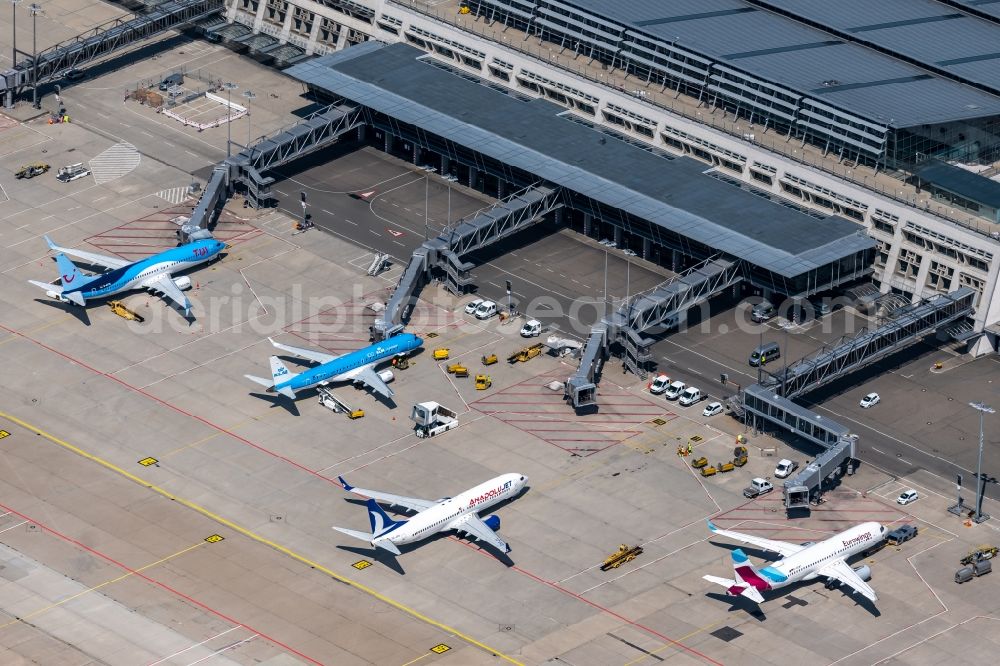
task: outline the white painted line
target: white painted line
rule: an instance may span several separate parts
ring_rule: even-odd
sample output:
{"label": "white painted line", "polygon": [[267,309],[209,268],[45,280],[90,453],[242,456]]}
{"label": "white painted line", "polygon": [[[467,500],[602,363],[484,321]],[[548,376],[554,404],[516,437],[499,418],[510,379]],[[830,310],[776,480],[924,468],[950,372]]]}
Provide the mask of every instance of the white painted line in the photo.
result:
{"label": "white painted line", "polygon": [[356,226],[357,226],[357,223],[345,218],[345,221],[350,224]]}
{"label": "white painted line", "polygon": [[369,229],[369,232],[377,236],[382,236],[382,234],[376,231]]}
{"label": "white painted line", "polygon": [[288,194],[287,193],[276,188],[276,190],[274,190],[280,194],[280,195],[284,196],[288,196]]}
{"label": "white painted line", "polygon": [[326,209],[321,209],[321,212],[325,213],[332,216],[333,215],[335,215],[330,211],[329,211]]}
{"label": "white painted line", "polygon": [[176,145],[168,141],[164,140],[163,143],[168,146],[173,147]]}
{"label": "white painted line", "polygon": [[208,642],[240,628],[240,626],[234,626],[218,634],[198,643],[196,643],[184,649],[171,654],[157,661],[148,664],[148,666],[156,666],[172,658],[202,645]]}
{"label": "white painted line", "polygon": [[129,124],[123,122],[119,122],[120,125],[127,127],[131,127],[131,125],[127,125]]}
{"label": "white painted line", "polygon": [[885,455],[884,451],[874,447],[870,447],[871,449],[872,450],[878,453]]}
{"label": "white painted line", "polygon": [[184,152],[194,157],[198,158],[202,157],[197,154],[187,150],[184,151]]}
{"label": "white painted line", "polygon": [[402,247],[405,247],[405,245],[399,241],[393,240],[392,242]]}
{"label": "white painted line", "polygon": [[105,199],[109,197],[106,195],[93,200],[93,203],[96,203]]}
{"label": "white painted line", "polygon": [[144,130],[141,130],[141,133],[146,135],[150,137],[154,137],[155,139],[155,135]]}
{"label": "white painted line", "polygon": [[907,459],[898,458],[896,459],[905,464],[911,465],[912,463],[906,460]]}
{"label": "white painted line", "polygon": [[0,529],[0,533],[3,533],[10,530],[25,524],[29,521],[27,521],[26,520],[1,530]]}

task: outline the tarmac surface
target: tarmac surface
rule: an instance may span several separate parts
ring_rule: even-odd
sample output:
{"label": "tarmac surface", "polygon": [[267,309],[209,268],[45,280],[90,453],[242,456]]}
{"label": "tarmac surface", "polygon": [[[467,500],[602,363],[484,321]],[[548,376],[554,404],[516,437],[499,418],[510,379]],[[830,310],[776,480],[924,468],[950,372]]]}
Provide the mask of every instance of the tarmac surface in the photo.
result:
{"label": "tarmac surface", "polygon": [[[651,396],[637,378],[606,369],[599,413],[578,417],[547,384],[571,374],[574,362],[544,355],[523,364],[480,366],[482,354],[506,356],[523,345],[515,322],[477,321],[461,312],[463,303],[434,285],[425,288],[409,329],[425,337],[425,348],[391,384],[397,396],[389,403],[348,386],[333,389],[366,416],[355,421],[328,411],[309,392],[295,403],[258,392],[242,375],[267,373],[268,338],[343,352],[366,344],[373,304],[386,300],[413,245],[422,242],[424,189],[430,225],[448,221],[448,186],[414,167],[365,149],[334,160],[320,179],[306,171],[278,183],[288,211],[248,211],[235,200],[219,224],[231,248],[220,262],[192,271],[193,323],[152,294],[134,293],[121,299],[146,320],[127,323],[98,302],[83,311],[53,302],[27,281],[57,278],[41,235],[67,245],[129,257],[170,245],[171,221],[191,204],[161,195],[220,158],[226,130],[165,129],[150,109],[127,103],[130,128],[116,128],[123,102],[97,89],[120,90],[131,72],[108,73],[63,96],[86,106],[72,125],[4,122],[0,182],[7,199],[0,203],[0,352],[7,376],[0,407],[0,662],[78,664],[496,664],[785,663],[788,658],[832,664],[984,662],[997,652],[998,579],[990,575],[958,587],[951,581],[960,556],[979,543],[997,540],[995,520],[970,528],[943,510],[952,501],[950,480],[921,469],[864,464],[806,518],[786,520],[778,492],[747,502],[740,491],[754,476],[771,476],[777,459],[804,455],[767,435],[751,435],[749,464],[735,471],[703,479],[676,450],[689,445],[713,462],[729,460],[741,423]],[[733,602],[700,576],[729,574],[731,543],[709,537],[706,518],[726,527],[797,542],[817,540],[865,520],[920,526],[918,538],[870,556],[877,607],[813,581],[779,591],[758,607]],[[365,511],[336,480],[426,499],[448,496],[510,470],[530,476],[528,492],[494,511],[513,550],[506,556],[451,534],[432,538],[390,558],[329,528],[367,529]],[[825,400],[822,405],[899,438],[933,438],[947,420],[971,443],[973,430],[959,405],[991,383],[992,358],[926,374],[942,352],[923,355]],[[606,255],[609,296],[650,287],[669,273],[560,230],[542,230],[476,272],[483,294],[501,297],[506,274],[524,301],[550,294],[558,307],[584,297],[602,299]],[[706,318],[712,330],[688,329],[659,343],[665,369],[720,396],[719,366],[750,382],[745,356],[759,332],[739,330],[737,308]],[[42,155],[55,166],[105,156],[102,176],[58,184],[52,174],[15,182],[15,168]],[[413,403],[435,399],[459,412],[460,428],[431,439],[416,439],[407,416]],[[486,392],[448,373],[429,353],[437,347],[494,381]],[[233,57],[243,79],[259,90],[281,90],[281,75]],[[788,337],[793,357],[840,333],[815,327]],[[468,215],[491,200],[452,185],[452,215]],[[320,229],[293,234],[300,187],[309,187],[310,211]],[[622,543],[643,546],[642,556],[606,573],[598,565]],[[281,95],[272,108],[271,130],[291,121],[305,102]],[[378,278],[364,275],[376,248],[401,260]],[[884,403],[864,413],[854,406],[872,385]],[[892,501],[905,486],[919,488],[922,499],[903,508]],[[382,191],[367,204],[339,192],[374,187]],[[930,431],[906,415],[906,403],[918,399]],[[891,446],[862,432],[863,446]],[[757,564],[770,555],[746,548]]]}

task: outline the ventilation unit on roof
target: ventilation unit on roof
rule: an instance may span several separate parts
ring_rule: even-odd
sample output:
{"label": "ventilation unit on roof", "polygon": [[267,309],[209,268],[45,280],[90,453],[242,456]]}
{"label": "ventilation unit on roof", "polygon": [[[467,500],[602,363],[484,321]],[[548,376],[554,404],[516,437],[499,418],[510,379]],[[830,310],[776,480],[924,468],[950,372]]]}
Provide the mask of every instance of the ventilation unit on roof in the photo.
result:
{"label": "ventilation unit on roof", "polygon": [[969,104],[965,105],[965,108],[972,110],[979,109],[980,107],[979,105],[975,104]]}
{"label": "ventilation unit on roof", "polygon": [[822,82],[822,86],[826,87],[830,87],[839,85],[841,83],[837,80],[833,79],[829,79]]}

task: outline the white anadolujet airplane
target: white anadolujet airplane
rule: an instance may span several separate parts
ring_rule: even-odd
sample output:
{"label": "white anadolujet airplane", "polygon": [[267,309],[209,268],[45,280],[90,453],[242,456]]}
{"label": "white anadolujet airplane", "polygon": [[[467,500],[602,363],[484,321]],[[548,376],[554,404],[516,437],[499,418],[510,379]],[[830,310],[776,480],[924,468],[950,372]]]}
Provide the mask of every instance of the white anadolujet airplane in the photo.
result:
{"label": "white anadolujet airplane", "polygon": [[[351,486],[341,477],[337,477],[346,491],[368,498],[367,505],[371,527],[371,534],[334,526],[333,529],[398,555],[400,551],[398,546],[421,540],[441,531],[452,530],[465,533],[477,540],[485,541],[504,553],[510,552],[510,547],[494,533],[500,528],[500,518],[494,514],[480,519],[479,512],[510,498],[516,497],[528,483],[528,477],[515,473],[508,473],[495,478],[453,497],[433,501],[407,497]],[[377,502],[405,508],[417,514],[406,520],[392,520]]]}
{"label": "white anadolujet airplane", "polygon": [[732,551],[735,580],[708,575],[702,576],[705,580],[724,586],[730,596],[743,596],[761,604],[764,600],[761,593],[804,580],[812,580],[820,576],[836,580],[874,602],[878,600],[876,593],[846,560],[875,546],[885,539],[886,528],[877,522],[869,522],[858,525],[821,542],[799,545],[721,529],[708,520],[708,528],[714,533],[782,555],[781,560],[758,570],[750,563],[747,555],[740,548]]}

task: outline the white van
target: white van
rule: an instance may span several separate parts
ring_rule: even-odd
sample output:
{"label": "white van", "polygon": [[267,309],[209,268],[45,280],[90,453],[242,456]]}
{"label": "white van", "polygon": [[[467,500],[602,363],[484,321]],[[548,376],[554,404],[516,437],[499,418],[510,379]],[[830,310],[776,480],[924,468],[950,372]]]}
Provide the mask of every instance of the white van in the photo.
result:
{"label": "white van", "polygon": [[703,398],[699,388],[693,387],[688,387],[683,391],[679,397],[679,404],[683,406],[689,406],[702,400]]}
{"label": "white van", "polygon": [[664,393],[666,399],[671,400],[677,399],[686,387],[686,384],[680,381],[673,381],[667,388]]}
{"label": "white van", "polygon": [[484,301],[475,309],[475,316],[477,319],[484,320],[496,315],[497,313],[497,306],[495,302],[491,301]]}
{"label": "white van", "polygon": [[520,336],[527,338],[539,336],[542,330],[542,325],[540,321],[532,319],[525,322],[520,331]]}

